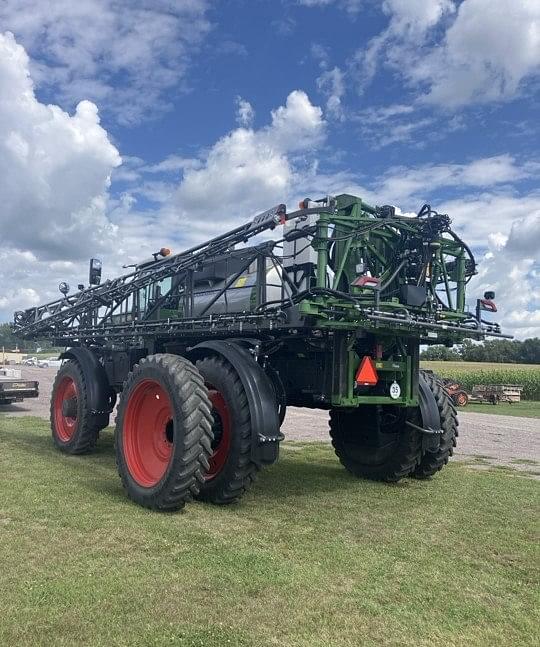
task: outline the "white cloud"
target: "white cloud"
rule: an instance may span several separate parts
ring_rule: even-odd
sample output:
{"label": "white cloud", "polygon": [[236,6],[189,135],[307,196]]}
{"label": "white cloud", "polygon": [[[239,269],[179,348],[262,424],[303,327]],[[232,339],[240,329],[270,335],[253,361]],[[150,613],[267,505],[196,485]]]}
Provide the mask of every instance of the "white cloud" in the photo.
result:
{"label": "white cloud", "polygon": [[473,187],[484,188],[516,181],[540,175],[540,166],[534,162],[519,163],[515,158],[508,154],[474,160],[469,163],[455,164],[428,164],[416,167],[392,167],[385,173],[379,186],[381,192],[397,203],[410,202],[411,197],[420,197],[424,195],[431,195],[436,191],[444,187]]}
{"label": "white cloud", "polygon": [[100,125],[96,106],[88,101],[80,102],[72,116],[53,105],[44,105],[36,99],[28,69],[29,61],[25,52],[10,33],[0,34],[0,194],[3,200],[0,215],[0,229],[2,233],[2,284],[0,294],[0,307],[8,317],[12,304],[20,307],[34,305],[47,278],[56,278],[57,267],[54,261],[86,258],[97,253],[105,253],[114,248],[117,229],[106,216],[111,171],[121,162],[118,151],[110,142],[105,131]]}
{"label": "white cloud", "polygon": [[107,195],[111,171],[121,163],[119,154],[100,125],[96,106],[88,101],[81,102],[71,116],[56,106],[40,104],[35,97],[28,69],[28,58],[23,48],[17,44],[11,34],[0,35],[0,194],[2,198],[0,221],[3,240],[18,249],[28,249],[46,256],[61,255],[75,257],[88,248],[104,249],[106,239],[115,233],[105,214]]}
{"label": "white cloud", "polygon": [[85,97],[115,113],[119,121],[127,124],[139,121],[145,115],[166,108],[167,102],[164,91],[176,86],[184,79],[192,55],[210,29],[206,16],[207,0],[154,0],[150,3],[145,0],[86,0],[75,2],[71,0],[4,0],[0,5],[0,25],[12,31],[36,60],[33,69],[33,75],[39,85],[53,86],[62,103],[70,107]]}
{"label": "white cloud", "polygon": [[[515,222],[519,222],[522,217],[537,210],[540,202],[540,193],[534,192],[514,195],[510,192],[492,192],[485,191],[478,193],[461,194],[459,198],[441,201],[438,205],[434,205],[437,210],[449,214],[453,222],[453,226],[470,245],[477,248],[491,247],[497,249],[505,238],[509,237]],[[526,240],[535,241],[532,227],[525,236],[522,253],[529,254],[530,250]],[[518,233],[514,230],[512,247],[508,248],[514,253],[518,248]]]}
{"label": "white cloud", "polygon": [[317,78],[317,86],[327,97],[326,109],[328,114],[332,117],[339,120],[343,120],[344,116],[342,103],[342,99],[345,93],[345,75],[341,69],[336,66],[334,68],[326,70]]}
{"label": "white cloud", "polygon": [[420,36],[439,22],[442,17],[455,11],[455,3],[451,0],[384,0],[383,5],[383,11],[391,17],[391,22],[390,29],[394,35]]}
{"label": "white cloud", "polygon": [[38,305],[40,302],[40,298],[37,292],[32,288],[4,288],[3,292],[0,296],[0,312],[4,310],[11,313],[16,309],[23,309]]}
{"label": "white cloud", "polygon": [[338,66],[330,67],[330,55],[327,48],[318,43],[312,43],[310,50],[313,58],[317,61],[322,72],[316,80],[318,88],[326,98],[326,109],[327,115],[339,121],[343,121],[345,117],[342,102],[346,90],[345,73]]}
{"label": "white cloud", "polygon": [[175,201],[191,228],[202,227],[204,232],[225,230],[224,220],[228,218],[244,220],[255,212],[287,199],[293,187],[293,181],[299,168],[305,164],[311,153],[322,144],[325,134],[325,125],[320,108],[312,104],[304,92],[297,90],[290,93],[285,104],[272,111],[270,124],[258,130],[239,127],[217,141],[201,161],[201,168],[185,169],[183,179],[176,192]]}
{"label": "white cloud", "polygon": [[200,165],[200,161],[196,159],[183,157],[176,155],[170,155],[165,159],[158,163],[151,165],[144,165],[141,170],[147,173],[173,173],[179,171],[183,171],[190,168],[198,168]]}
{"label": "white cloud", "polygon": [[255,114],[254,110],[251,104],[246,100],[242,99],[239,95],[236,99],[237,109],[237,115],[236,119],[238,124],[243,127],[250,127],[253,122]]}
{"label": "white cloud", "polygon": [[505,243],[501,244],[502,238],[497,239],[480,261],[478,275],[474,277],[469,285],[469,296],[481,296],[486,289],[494,290],[499,312],[489,317],[501,323],[504,333],[509,331],[519,338],[536,337],[540,336],[540,209],[513,221],[510,231]]}
{"label": "white cloud", "polygon": [[419,46],[425,39],[426,32],[440,21],[442,17],[455,11],[455,6],[452,0],[384,0],[382,7],[383,12],[388,15],[390,19],[387,28],[369,42],[366,48],[359,49],[355,57],[355,64],[358,68],[357,72],[361,90],[370,83],[374,76],[381,60],[395,67],[401,73],[405,73],[416,59],[418,55]]}
{"label": "white cloud", "polygon": [[343,9],[352,14],[356,14],[360,11],[364,3],[364,0],[298,0],[298,4],[303,6],[312,8],[315,7],[327,7],[332,5],[336,5],[339,8]]}
{"label": "white cloud", "polygon": [[449,0],[385,0],[382,9],[390,18],[387,29],[370,41],[368,46],[357,53],[356,60],[359,67],[359,79],[362,87],[371,81],[381,61],[404,77],[408,84],[419,91],[418,101],[454,108],[471,103],[511,99],[519,94],[526,79],[539,73],[540,67],[540,3],[536,0],[466,0],[460,3]]}
{"label": "white cloud", "polygon": [[540,2],[536,0],[498,0],[495,4],[490,0],[465,0],[459,7],[456,19],[447,31],[443,48],[434,49],[422,62],[417,63],[411,73],[411,79],[428,85],[429,89],[426,100],[432,103],[454,107],[477,101],[481,102],[511,98],[520,92],[520,84],[530,75],[540,72]]}

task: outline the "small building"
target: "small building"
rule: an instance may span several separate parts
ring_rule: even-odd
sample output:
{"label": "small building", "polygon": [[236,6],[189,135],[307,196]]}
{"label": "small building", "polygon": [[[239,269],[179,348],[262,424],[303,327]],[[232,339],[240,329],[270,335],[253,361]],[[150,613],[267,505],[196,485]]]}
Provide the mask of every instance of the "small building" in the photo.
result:
{"label": "small building", "polygon": [[5,350],[3,347],[0,351],[0,364],[11,364],[18,363],[16,364],[22,363],[23,359],[27,354],[21,352],[17,350]]}

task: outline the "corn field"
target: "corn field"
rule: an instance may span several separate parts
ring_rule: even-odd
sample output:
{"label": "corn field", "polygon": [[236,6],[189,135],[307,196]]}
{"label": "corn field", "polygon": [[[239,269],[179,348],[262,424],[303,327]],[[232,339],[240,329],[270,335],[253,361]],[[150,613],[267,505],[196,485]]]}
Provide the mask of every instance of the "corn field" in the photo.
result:
{"label": "corn field", "polygon": [[506,364],[475,362],[429,361],[421,362],[421,367],[432,370],[441,376],[453,379],[461,383],[465,390],[470,392],[475,384],[511,384],[523,386],[522,399],[527,400],[540,401],[540,365],[526,364]]}

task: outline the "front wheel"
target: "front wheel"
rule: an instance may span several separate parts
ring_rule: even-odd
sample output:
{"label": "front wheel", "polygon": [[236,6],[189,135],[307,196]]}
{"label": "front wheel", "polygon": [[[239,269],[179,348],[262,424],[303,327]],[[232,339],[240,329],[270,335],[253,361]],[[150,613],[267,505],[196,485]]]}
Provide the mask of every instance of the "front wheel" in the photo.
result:
{"label": "front wheel", "polygon": [[129,375],[124,387],[119,405],[115,436],[115,445],[117,468],[125,490],[130,498],[142,506],[158,510],[179,510],[198,493],[209,465],[209,456],[211,452],[212,430],[211,403],[202,378],[197,370],[187,359],[171,354],[156,354],[141,360]]}

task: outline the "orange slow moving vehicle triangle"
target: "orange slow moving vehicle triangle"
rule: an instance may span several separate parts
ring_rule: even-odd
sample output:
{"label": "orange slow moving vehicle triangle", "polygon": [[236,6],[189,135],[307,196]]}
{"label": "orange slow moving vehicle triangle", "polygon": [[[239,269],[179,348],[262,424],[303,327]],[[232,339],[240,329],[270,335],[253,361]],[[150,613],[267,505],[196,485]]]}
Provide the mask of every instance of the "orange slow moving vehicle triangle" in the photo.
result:
{"label": "orange slow moving vehicle triangle", "polygon": [[355,378],[356,383],[363,386],[372,386],[378,383],[378,375],[372,358],[368,356],[364,356],[357,371]]}

